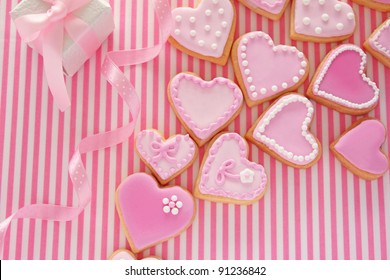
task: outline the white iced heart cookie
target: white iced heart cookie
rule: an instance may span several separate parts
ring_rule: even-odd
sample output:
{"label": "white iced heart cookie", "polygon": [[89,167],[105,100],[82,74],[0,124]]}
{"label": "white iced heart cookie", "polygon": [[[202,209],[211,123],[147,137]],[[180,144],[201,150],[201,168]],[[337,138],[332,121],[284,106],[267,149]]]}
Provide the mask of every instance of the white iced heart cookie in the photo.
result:
{"label": "white iced heart cookie", "polygon": [[256,13],[269,18],[273,20],[279,20],[282,16],[290,0],[237,0],[247,7]]}

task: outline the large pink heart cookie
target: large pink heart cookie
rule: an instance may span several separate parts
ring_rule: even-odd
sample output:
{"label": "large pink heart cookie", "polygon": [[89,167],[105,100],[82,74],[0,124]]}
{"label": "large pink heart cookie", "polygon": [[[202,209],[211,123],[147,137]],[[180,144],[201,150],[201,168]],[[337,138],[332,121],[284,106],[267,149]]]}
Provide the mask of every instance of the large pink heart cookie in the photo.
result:
{"label": "large pink heart cookie", "polygon": [[[122,249],[120,249],[116,251],[109,257],[109,260],[137,260],[137,258],[133,253],[128,250]],[[160,260],[160,258],[152,256],[148,256],[150,257],[143,258],[142,260]]]}
{"label": "large pink heart cookie", "polygon": [[349,44],[345,44],[333,49],[325,58],[317,70],[312,80],[307,93],[309,97],[324,105],[343,113],[358,115],[367,113],[376,107],[379,97],[379,90],[375,83],[368,78],[365,73],[366,55],[359,47]]}
{"label": "large pink heart cookie", "polygon": [[231,0],[202,0],[196,8],[184,8],[184,7],[173,9],[172,14],[174,22],[174,26],[169,41],[180,50],[190,55],[213,62],[224,66],[227,62],[233,41],[235,22],[235,11]]}
{"label": "large pink heart cookie", "polygon": [[229,124],[239,113],[243,105],[243,96],[239,87],[233,82],[228,79],[220,77],[216,78],[211,81],[205,81],[191,73],[180,73],[173,78],[168,86],[168,98],[171,105],[176,114],[189,133],[199,146],[203,145],[216,134]]}
{"label": "large pink heart cookie", "polygon": [[160,133],[154,130],[144,130],[137,135],[136,140],[135,148],[140,157],[156,176],[159,182],[163,185],[167,183],[180,174],[192,164],[198,154],[198,150],[197,146],[191,138],[187,135],[176,135],[166,140],[160,135]]}
{"label": "large pink heart cookie", "polygon": [[390,68],[390,18],[384,22],[371,34],[369,38],[365,41],[364,46],[369,52],[379,60],[386,66]]}
{"label": "large pink heart cookie", "polygon": [[352,7],[346,3],[336,0],[294,0],[292,5],[291,28],[291,38],[295,40],[322,42],[331,42],[345,40],[353,34],[356,25],[355,16]]}
{"label": "large pink heart cookie", "polygon": [[279,20],[283,14],[290,0],[239,0],[239,1],[250,9],[257,13],[261,15],[269,18],[273,20]]}
{"label": "large pink heart cookie", "polygon": [[127,239],[133,252],[137,253],[177,235],[188,228],[192,224],[195,214],[195,204],[192,196],[189,192],[182,188],[177,186],[164,188],[164,189],[159,188],[154,178],[144,173],[135,173],[127,178],[121,183],[116,192],[116,204],[120,219],[125,231]]}
{"label": "large pink heart cookie", "polygon": [[313,104],[306,97],[296,94],[290,94],[280,98],[271,105],[259,118],[247,134],[246,138],[255,144],[275,158],[293,167],[300,168],[307,168],[315,164],[321,156],[322,151],[320,142],[310,131],[310,127],[314,112]]}
{"label": "large pink heart cookie", "polygon": [[247,142],[239,135],[235,133],[225,133],[215,137],[215,138],[210,144],[205,156],[199,173],[196,181],[195,196],[199,198],[213,201],[240,204],[249,204],[258,200],[264,195],[267,184],[267,177],[262,165],[247,160],[248,152]]}
{"label": "large pink heart cookie", "polygon": [[243,91],[247,103],[250,107],[276,98],[285,93],[290,92],[298,88],[308,76],[309,70],[308,62],[303,53],[298,50],[294,47],[283,45],[275,46],[270,36],[263,32],[258,31],[245,34],[238,39],[234,44],[232,52],[232,57],[234,69],[239,83]]}
{"label": "large pink heart cookie", "polygon": [[379,120],[364,118],[354,124],[330,145],[332,151],[345,167],[355,174],[365,179],[370,180],[376,179],[382,176],[389,168],[389,160],[381,149],[381,146],[385,141],[387,133],[385,127]]}

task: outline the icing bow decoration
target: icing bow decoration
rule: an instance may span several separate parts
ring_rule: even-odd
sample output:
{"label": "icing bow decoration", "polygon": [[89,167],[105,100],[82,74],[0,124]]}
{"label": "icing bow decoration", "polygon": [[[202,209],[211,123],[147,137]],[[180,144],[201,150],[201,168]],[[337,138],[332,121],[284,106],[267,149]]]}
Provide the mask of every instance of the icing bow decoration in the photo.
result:
{"label": "icing bow decoration", "polygon": [[176,163],[177,161],[175,157],[177,153],[179,146],[177,140],[173,143],[165,143],[154,141],[151,144],[151,148],[156,154],[153,158],[154,161],[157,161],[163,158],[171,163]]}
{"label": "icing bow decoration", "polygon": [[77,10],[88,4],[92,0],[41,0],[52,5],[50,9],[45,13],[37,14],[28,14],[15,19],[15,24],[22,39],[27,43],[36,43],[44,61],[44,68],[50,90],[53,96],[55,102],[61,111],[65,111],[70,106],[70,102],[63,75],[62,58],[64,33],[66,32],[74,42],[78,42],[78,37],[83,39],[79,42],[82,50],[89,56],[96,51],[94,46],[100,45],[99,39],[92,29],[88,27],[87,23],[76,17],[72,13]]}
{"label": "icing bow decoration", "polygon": [[228,178],[234,180],[240,180],[240,175],[238,174],[231,173],[232,169],[234,169],[236,165],[235,161],[231,159],[229,159],[222,163],[222,164],[217,173],[216,178],[216,183],[218,186],[222,186],[225,182],[226,178]]}

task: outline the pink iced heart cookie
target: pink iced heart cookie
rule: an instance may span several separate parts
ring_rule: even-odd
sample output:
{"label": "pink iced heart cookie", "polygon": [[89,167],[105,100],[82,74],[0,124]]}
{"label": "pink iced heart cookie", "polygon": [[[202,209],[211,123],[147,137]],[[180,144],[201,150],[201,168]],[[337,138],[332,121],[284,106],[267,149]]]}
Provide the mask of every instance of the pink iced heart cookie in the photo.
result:
{"label": "pink iced heart cookie", "polygon": [[365,179],[370,180],[376,179],[382,176],[389,168],[389,158],[381,151],[381,146],[385,141],[387,133],[383,124],[379,120],[366,118],[360,120],[354,124],[330,145],[332,151],[345,167],[355,174]]}
{"label": "pink iced heart cookie", "polygon": [[192,196],[189,192],[182,188],[177,186],[164,188],[164,189],[159,188],[154,178],[144,173],[135,173],[127,178],[121,183],[116,192],[116,204],[118,213],[128,241],[133,252],[137,253],[145,249],[178,235],[192,224],[195,213],[195,204]]}
{"label": "pink iced heart cookie", "polygon": [[290,166],[297,168],[307,168],[315,164],[321,156],[322,151],[320,142],[310,131],[310,127],[314,112],[313,104],[306,97],[296,94],[290,94],[280,98],[271,105],[259,118],[247,134],[246,138],[255,144],[275,158]]}
{"label": "pink iced heart cookie", "polygon": [[232,56],[233,64],[236,76],[245,96],[246,103],[251,107],[276,98],[285,93],[290,92],[298,88],[308,76],[309,70],[308,62],[303,53],[299,51],[294,47],[283,45],[275,46],[270,36],[263,32],[258,31],[245,34],[238,39],[234,44],[232,52]]}
{"label": "pink iced heart cookie", "polygon": [[340,112],[355,115],[365,114],[374,109],[379,99],[379,90],[375,83],[368,78],[365,73],[366,55],[360,48],[354,45],[346,44],[333,49],[325,58],[315,73],[308,90],[307,96],[322,104]]}
{"label": "pink iced heart cookie", "polygon": [[280,19],[284,12],[290,0],[239,0],[239,1],[253,11],[261,15],[269,18],[273,20],[277,20]]}
{"label": "pink iced heart cookie", "polygon": [[372,9],[373,9],[384,12],[390,12],[390,0],[351,0],[354,2],[358,3],[358,4],[366,6]]}
{"label": "pink iced heart cookie", "polygon": [[322,42],[331,42],[345,40],[353,34],[356,25],[355,16],[352,7],[346,3],[336,0],[294,0],[292,5],[291,28],[291,38],[295,40]]}
{"label": "pink iced heart cookie", "polygon": [[196,181],[195,196],[199,198],[219,202],[242,204],[250,204],[258,200],[264,195],[267,184],[267,177],[262,165],[252,162],[247,159],[248,153],[248,147],[246,141],[239,135],[235,133],[225,133],[217,136],[210,144],[205,156],[199,173]]}
{"label": "pink iced heart cookie", "polygon": [[390,68],[390,19],[388,19],[378,27],[364,43],[364,47],[374,56],[379,60],[386,66]]}
{"label": "pink iced heart cookie", "polygon": [[[116,251],[109,257],[109,260],[137,260],[136,256],[131,252],[128,250],[122,249],[120,249]],[[159,258],[152,256],[148,256],[150,257],[143,258],[142,260],[160,260]]]}
{"label": "pink iced heart cookie", "polygon": [[169,41],[178,49],[190,55],[213,62],[218,64],[225,65],[227,61],[233,41],[235,22],[235,11],[231,0],[202,0],[196,8],[190,8],[184,7],[173,9],[172,14],[174,22],[174,26]]}
{"label": "pink iced heart cookie", "polygon": [[173,109],[181,122],[189,133],[199,146],[203,145],[216,134],[229,124],[241,111],[243,104],[243,96],[239,87],[233,82],[222,77],[216,78],[211,81],[205,81],[191,73],[180,73],[173,78],[168,86],[168,99]]}
{"label": "pink iced heart cookie", "polygon": [[176,135],[166,140],[160,135],[160,133],[154,130],[144,130],[137,135],[136,140],[135,148],[140,157],[156,176],[159,182],[163,185],[167,183],[180,174],[192,164],[198,154],[198,150],[197,146],[191,138],[187,135]]}

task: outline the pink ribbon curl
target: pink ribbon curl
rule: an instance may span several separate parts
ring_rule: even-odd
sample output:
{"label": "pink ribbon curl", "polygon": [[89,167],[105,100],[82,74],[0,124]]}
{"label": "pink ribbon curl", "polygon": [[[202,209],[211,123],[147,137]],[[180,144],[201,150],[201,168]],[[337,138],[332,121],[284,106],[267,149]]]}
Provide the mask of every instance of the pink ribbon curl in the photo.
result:
{"label": "pink ribbon curl", "polygon": [[229,160],[224,161],[221,165],[217,173],[215,181],[218,186],[222,186],[225,182],[227,177],[233,180],[240,180],[240,175],[238,174],[231,173],[232,169],[234,169],[236,165],[235,161],[233,159],[229,159]]}
{"label": "pink ribbon curl", "polygon": [[157,161],[163,158],[168,161],[172,163],[176,163],[178,159],[174,158],[177,153],[179,146],[177,142],[171,143],[165,143],[154,141],[151,144],[151,149],[156,153],[154,157],[153,158],[154,161]]}
{"label": "pink ribbon curl", "polygon": [[[128,66],[140,64],[154,59],[160,52],[167,41],[170,34],[172,23],[172,17],[168,0],[154,0],[154,10],[160,25],[160,30],[161,34],[159,43],[154,46],[145,48],[111,52],[107,54],[102,69],[102,73],[117,91],[125,103],[129,107],[131,119],[130,123],[120,128],[100,134],[95,135],[82,139],[78,147],[72,157],[69,164],[69,174],[78,198],[78,204],[75,206],[65,206],[46,204],[37,204],[25,206],[17,211],[0,223],[0,255],[3,251],[5,236],[11,221],[18,219],[27,218],[47,220],[63,222],[75,219],[84,209],[89,204],[91,197],[91,189],[87,174],[81,158],[81,154],[98,150],[110,147],[126,141],[133,133],[140,109],[140,102],[134,87],[119,68],[119,66]],[[28,38],[33,39],[37,36],[45,36],[54,39],[56,31],[62,32],[62,26],[68,13],[86,4],[90,0],[63,1],[64,6],[58,1],[54,1],[44,0],[54,4],[50,13],[32,17],[36,20],[35,26],[27,27],[21,32],[24,34],[30,34]],[[57,61],[50,66],[60,65]],[[59,54],[55,51],[51,55],[55,56]],[[50,42],[54,44],[59,42]],[[65,100],[62,105],[66,104]],[[54,50],[46,50],[50,52]]]}

